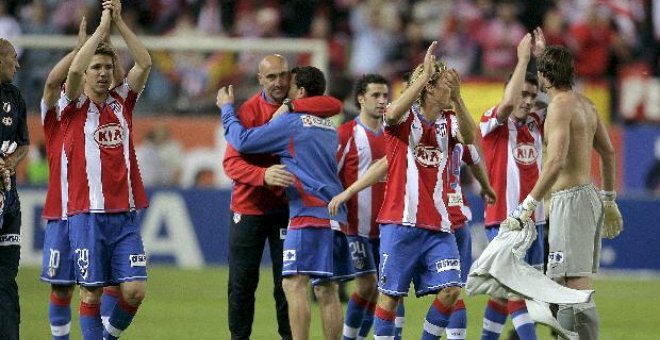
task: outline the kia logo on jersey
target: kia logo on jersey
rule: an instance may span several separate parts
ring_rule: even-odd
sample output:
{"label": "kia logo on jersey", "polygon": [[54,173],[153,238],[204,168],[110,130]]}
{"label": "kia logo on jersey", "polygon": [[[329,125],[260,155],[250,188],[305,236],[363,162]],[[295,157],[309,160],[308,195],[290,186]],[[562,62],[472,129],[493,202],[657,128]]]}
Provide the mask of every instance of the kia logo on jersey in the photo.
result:
{"label": "kia logo on jersey", "polygon": [[533,144],[517,144],[513,151],[513,156],[516,161],[517,162],[522,165],[530,165],[535,163],[539,154]]}
{"label": "kia logo on jersey", "polygon": [[418,145],[415,149],[414,153],[417,160],[420,164],[426,167],[438,167],[440,163],[441,157],[442,155],[439,149],[436,147],[422,145]]}
{"label": "kia logo on jersey", "polygon": [[112,123],[98,127],[94,133],[94,138],[97,143],[100,147],[109,148],[113,148],[117,147],[121,145],[123,141],[123,128],[118,124]]}

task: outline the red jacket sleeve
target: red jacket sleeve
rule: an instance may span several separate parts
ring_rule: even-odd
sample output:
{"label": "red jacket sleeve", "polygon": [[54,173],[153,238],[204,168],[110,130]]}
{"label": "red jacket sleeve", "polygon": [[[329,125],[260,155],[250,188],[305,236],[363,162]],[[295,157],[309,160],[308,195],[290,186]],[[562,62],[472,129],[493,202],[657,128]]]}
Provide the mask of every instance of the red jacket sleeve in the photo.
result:
{"label": "red jacket sleeve", "polygon": [[264,181],[266,168],[253,165],[249,163],[228,143],[227,146],[223,162],[223,167],[225,172],[228,177],[237,182],[254,186],[262,186],[266,183]]}
{"label": "red jacket sleeve", "polygon": [[292,101],[295,112],[303,112],[312,115],[325,118],[333,116],[340,113],[342,110],[342,102],[339,100],[331,96],[316,96],[298,99]]}

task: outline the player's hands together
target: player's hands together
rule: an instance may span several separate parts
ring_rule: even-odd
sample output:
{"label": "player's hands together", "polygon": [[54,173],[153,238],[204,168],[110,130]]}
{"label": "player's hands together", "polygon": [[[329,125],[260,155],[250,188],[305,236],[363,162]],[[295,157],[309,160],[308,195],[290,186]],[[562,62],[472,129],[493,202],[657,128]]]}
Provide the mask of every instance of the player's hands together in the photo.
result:
{"label": "player's hands together", "polygon": [[79,26],[78,37],[78,44],[76,48],[78,50],[82,47],[87,40],[88,38],[86,24],[87,24],[85,15],[83,16]]}
{"label": "player's hands together", "polygon": [[526,224],[531,221],[531,217],[535,210],[538,206],[541,203],[532,197],[528,195],[522,203],[511,213],[507,219],[510,229],[515,230],[519,230],[523,229]]}
{"label": "player's hands together", "polygon": [[622,216],[615,201],[616,195],[612,192],[607,193],[601,193],[601,198],[603,202],[604,215],[603,218],[603,229],[602,236],[611,239],[616,238],[623,230],[623,223]]}
{"label": "player's hands together", "polygon": [[294,177],[289,171],[285,170],[285,165],[281,164],[275,164],[266,169],[264,180],[265,184],[271,186],[283,187],[286,188],[294,183]]}
{"label": "player's hands together", "polygon": [[234,86],[230,85],[227,87],[221,87],[218,91],[216,99],[216,104],[218,108],[221,108],[223,105],[228,104],[233,104],[234,102],[234,96],[233,87]]}
{"label": "player's hands together", "polygon": [[111,13],[111,18],[114,22],[121,19],[121,12],[122,8],[121,1],[119,0],[103,0],[102,5],[104,9],[106,8],[110,9]]}
{"label": "player's hands together", "polygon": [[437,41],[433,41],[429,47],[428,46],[427,52],[424,59],[423,68],[423,74],[427,82],[431,77],[436,71],[435,68],[436,57],[434,53],[438,45]]}
{"label": "player's hands together", "polygon": [[529,61],[531,57],[531,49],[533,37],[532,34],[528,33],[524,35],[524,36],[519,43],[517,47],[517,56],[519,61],[528,62],[530,62]]}
{"label": "player's hands together", "polygon": [[339,210],[340,206],[346,202],[350,199],[351,195],[346,190],[344,191],[338,195],[332,198],[328,205],[328,209],[330,216],[336,216]]}
{"label": "player's hands together", "polygon": [[446,83],[449,87],[451,92],[451,99],[455,101],[459,100],[461,97],[460,87],[461,83],[460,75],[456,69],[447,69],[445,79],[446,79]]}
{"label": "player's hands together", "polygon": [[546,47],[546,43],[544,35],[542,29],[538,27],[534,29],[533,33],[532,48],[532,52],[535,58],[538,58],[545,49]]}

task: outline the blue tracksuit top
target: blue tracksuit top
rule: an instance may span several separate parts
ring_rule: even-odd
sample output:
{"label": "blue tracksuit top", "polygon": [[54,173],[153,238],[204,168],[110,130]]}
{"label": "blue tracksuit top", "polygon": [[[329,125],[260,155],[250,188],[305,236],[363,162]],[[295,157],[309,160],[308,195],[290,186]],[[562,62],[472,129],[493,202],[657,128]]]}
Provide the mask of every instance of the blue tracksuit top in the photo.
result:
{"label": "blue tracksuit top", "polygon": [[248,129],[244,127],[236,116],[233,105],[227,103],[221,107],[222,117],[226,140],[240,153],[258,153],[277,154],[288,171],[295,175],[295,184],[285,188],[289,202],[289,217],[313,217],[338,221],[343,224],[347,224],[346,207],[342,205],[338,214],[331,218],[329,215],[327,205],[332,198],[343,191],[343,187],[337,175],[337,164],[336,155],[338,144],[338,135],[334,125],[328,118],[322,118],[302,113],[286,113],[261,126]]}

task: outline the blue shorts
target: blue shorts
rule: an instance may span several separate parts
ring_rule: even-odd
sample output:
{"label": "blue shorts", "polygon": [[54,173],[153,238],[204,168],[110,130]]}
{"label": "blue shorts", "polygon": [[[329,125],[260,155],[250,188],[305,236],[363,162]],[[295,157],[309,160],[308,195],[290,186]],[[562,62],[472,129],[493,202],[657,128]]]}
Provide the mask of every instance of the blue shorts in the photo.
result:
{"label": "blue shorts", "polygon": [[414,283],[416,296],[420,296],[435,293],[449,286],[463,286],[460,276],[460,260],[455,238],[452,233],[437,232],[394,224],[383,224],[380,230],[380,260],[379,291],[390,296],[407,296],[411,281]]}
{"label": "blue shorts", "polygon": [[352,261],[356,276],[360,276],[377,272],[377,266],[374,253],[374,248],[377,252],[378,246],[374,247],[372,243],[377,243],[378,239],[373,239],[361,236],[347,236]]}
{"label": "blue shorts", "polygon": [[460,258],[460,276],[463,283],[465,283],[467,279],[472,261],[472,246],[470,230],[469,231],[468,225],[467,225],[455,230],[454,234],[456,241]]}
{"label": "blue shorts", "polygon": [[[537,232],[537,236],[536,240],[532,243],[525,256],[525,260],[528,264],[537,269],[543,271],[544,263],[544,234],[543,230],[544,224],[536,224]],[[489,242],[493,240],[498,234],[499,230],[499,225],[495,225],[491,226],[486,226],[486,234]]]}
{"label": "blue shorts", "polygon": [[286,236],[283,247],[283,263],[282,276],[301,275],[306,275],[312,278],[313,285],[328,281],[347,280],[354,277],[354,270],[352,265],[347,238],[342,232],[326,228],[309,228],[289,229]]}
{"label": "blue shorts", "polygon": [[76,280],[73,265],[73,255],[70,244],[68,224],[67,220],[50,220],[47,222],[44,240],[42,264],[42,269],[40,277],[41,280],[52,284],[63,285],[75,284]]}
{"label": "blue shorts", "polygon": [[115,285],[123,282],[147,280],[146,256],[139,228],[139,216],[137,212],[127,212],[125,213],[90,213],[80,214],[69,217],[69,226],[71,246],[74,251],[73,257],[76,276],[78,283],[84,286],[100,286]]}

